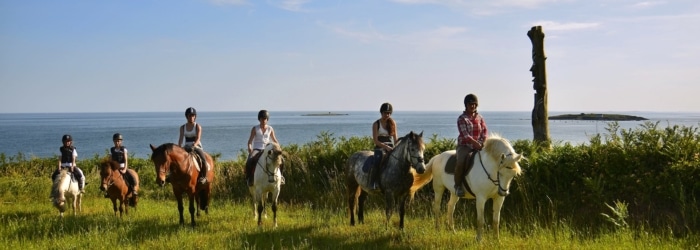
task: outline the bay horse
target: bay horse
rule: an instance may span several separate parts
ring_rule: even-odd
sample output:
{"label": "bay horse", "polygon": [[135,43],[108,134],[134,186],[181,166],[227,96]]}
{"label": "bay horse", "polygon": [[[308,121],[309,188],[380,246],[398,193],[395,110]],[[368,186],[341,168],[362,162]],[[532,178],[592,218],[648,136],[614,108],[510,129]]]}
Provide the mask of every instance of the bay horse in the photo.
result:
{"label": "bay horse", "polygon": [[179,220],[180,225],[184,225],[183,206],[183,195],[186,194],[189,199],[189,210],[192,228],[196,225],[195,220],[195,203],[197,204],[196,209],[196,215],[200,216],[200,210],[204,210],[207,215],[211,196],[211,191],[214,179],[215,167],[213,159],[208,153],[204,154],[209,167],[206,178],[208,183],[202,184],[197,181],[199,173],[199,165],[196,159],[196,153],[191,153],[176,144],[170,143],[166,143],[156,147],[150,145],[152,152],[151,159],[155,165],[156,177],[156,183],[162,187],[166,184],[166,176],[169,176],[169,181],[178,204]]}
{"label": "bay horse", "polygon": [[[492,133],[484,143],[483,149],[473,155],[474,165],[465,178],[469,191],[464,198],[469,199],[476,199],[477,232],[476,237],[477,242],[482,239],[483,229],[485,223],[484,212],[485,203],[489,199],[493,200],[492,224],[497,239],[499,235],[500,212],[506,196],[510,193],[509,189],[513,179],[522,172],[519,162],[524,156],[515,152],[512,146],[508,140]],[[449,150],[433,157],[426,166],[425,175],[433,175],[433,187],[435,195],[433,206],[433,211],[435,215],[435,228],[439,229],[440,214],[442,197],[444,190],[448,189],[451,195],[447,205],[448,226],[454,231],[454,220],[453,215],[456,204],[460,198],[454,192],[454,170],[456,150]]]}
{"label": "bay horse", "polygon": [[69,201],[65,198],[68,197],[70,201],[73,212],[73,215],[76,215],[76,211],[81,211],[82,193],[80,192],[77,180],[74,179],[72,174],[68,170],[67,168],[63,168],[55,179],[52,186],[52,191],[51,195],[53,206],[59,210],[59,216],[62,217],[64,213],[67,209],[65,204]]}
{"label": "bay horse", "polygon": [[[119,214],[119,217],[122,217],[122,213],[128,214],[128,206],[136,208],[138,199],[129,188],[127,183],[123,175],[119,169],[119,163],[108,158],[105,158],[100,164],[100,171],[101,183],[100,190],[105,191],[108,195],[113,205],[113,209],[116,217],[118,210]],[[140,183],[138,175],[133,169],[127,169],[128,173],[135,179],[134,191],[138,192]],[[119,206],[117,206],[117,201],[119,202]]]}
{"label": "bay horse", "polygon": [[280,192],[283,178],[279,167],[283,164],[283,152],[278,144],[273,142],[274,143],[267,144],[258,160],[254,172],[254,178],[253,185],[248,188],[253,198],[253,207],[258,226],[261,227],[262,223],[262,216],[266,199],[271,192],[272,198],[271,204],[273,215],[274,227],[277,227],[277,218],[276,214],[277,210],[278,197]]}
{"label": "bay horse", "polygon": [[413,197],[416,191],[430,181],[418,175],[426,170],[423,156],[425,148],[422,138],[423,133],[417,134],[412,131],[399,139],[394,149],[386,155],[386,164],[380,169],[379,190],[373,190],[369,184],[370,172],[362,169],[369,164],[374,164],[374,151],[360,151],[351,155],[347,161],[345,166],[349,213],[350,213],[350,225],[355,225],[355,213],[357,213],[359,223],[364,223],[364,203],[369,193],[383,193],[385,200],[386,228],[388,229],[394,206],[398,204],[400,220],[399,227],[403,231],[404,225],[405,206]]}

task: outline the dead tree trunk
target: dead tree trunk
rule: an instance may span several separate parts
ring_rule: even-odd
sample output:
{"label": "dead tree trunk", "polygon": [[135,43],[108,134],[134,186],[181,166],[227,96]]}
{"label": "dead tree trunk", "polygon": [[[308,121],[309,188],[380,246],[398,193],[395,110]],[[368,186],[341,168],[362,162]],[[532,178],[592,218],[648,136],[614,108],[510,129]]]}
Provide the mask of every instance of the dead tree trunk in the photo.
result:
{"label": "dead tree trunk", "polygon": [[544,34],[541,26],[536,26],[531,28],[531,29],[527,34],[531,41],[533,46],[532,53],[532,57],[533,63],[530,69],[533,77],[533,89],[536,91],[534,99],[534,107],[532,113],[532,124],[534,136],[533,141],[544,148],[551,148],[551,140],[549,135],[548,116],[548,110],[547,106],[548,100],[546,70],[545,63],[546,57],[544,51]]}

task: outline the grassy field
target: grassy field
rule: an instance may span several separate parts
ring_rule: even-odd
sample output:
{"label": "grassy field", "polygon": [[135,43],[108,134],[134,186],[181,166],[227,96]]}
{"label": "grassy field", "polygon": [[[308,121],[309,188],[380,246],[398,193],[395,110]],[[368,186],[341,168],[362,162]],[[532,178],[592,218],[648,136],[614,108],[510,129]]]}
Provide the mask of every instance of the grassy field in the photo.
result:
{"label": "grassy field", "polygon": [[[676,238],[672,236],[622,230],[609,233],[593,238],[577,235],[564,222],[553,228],[525,227],[511,221],[502,221],[500,239],[493,238],[493,230],[488,230],[483,242],[475,242],[474,218],[466,218],[464,210],[473,210],[473,202],[461,201],[458,206],[456,217],[456,233],[446,229],[443,222],[439,231],[435,229],[433,215],[429,212],[417,211],[413,205],[407,212],[405,231],[398,230],[398,214],[393,215],[389,228],[385,228],[383,208],[376,206],[370,208],[364,224],[350,227],[345,207],[334,209],[318,209],[312,204],[280,204],[278,215],[278,227],[273,229],[271,216],[264,220],[264,225],[259,228],[255,223],[249,197],[225,200],[215,200],[210,209],[210,213],[197,218],[197,227],[179,226],[176,204],[169,186],[149,192],[147,196],[140,199],[137,209],[132,209],[121,219],[113,214],[111,202],[101,197],[95,185],[89,185],[81,212],[74,217],[69,210],[64,218],[58,218],[58,212],[48,200],[50,185],[45,178],[31,178],[25,181],[14,178],[0,177],[0,243],[3,249],[251,249],[493,249],[544,249],[696,249],[700,246],[696,237]],[[371,200],[380,200],[379,196],[370,196]],[[270,216],[271,211],[268,205],[266,210]],[[504,210],[517,208],[505,206]]]}

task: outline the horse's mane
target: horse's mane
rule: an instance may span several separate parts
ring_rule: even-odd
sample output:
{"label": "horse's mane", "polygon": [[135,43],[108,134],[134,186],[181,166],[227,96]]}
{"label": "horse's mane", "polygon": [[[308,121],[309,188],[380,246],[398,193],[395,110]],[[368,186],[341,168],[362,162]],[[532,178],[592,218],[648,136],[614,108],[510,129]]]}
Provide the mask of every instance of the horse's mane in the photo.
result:
{"label": "horse's mane", "polygon": [[421,149],[425,149],[425,144],[423,143],[422,136],[417,136],[419,135],[412,131],[402,137],[399,137],[397,142],[396,143],[396,147],[399,147],[404,140],[408,140],[410,139],[414,141],[418,144]]}
{"label": "horse's mane", "polygon": [[100,163],[100,166],[105,166],[105,165],[110,167],[111,169],[115,169],[116,166],[117,168],[119,163],[113,160],[109,157],[106,157],[102,159]]}
{"label": "horse's mane", "polygon": [[497,160],[500,155],[507,152],[510,153],[515,153],[515,152],[510,143],[507,139],[498,134],[490,134],[484,143],[484,150],[490,154],[493,158]]}
{"label": "horse's mane", "polygon": [[176,145],[177,144],[171,143],[166,143],[157,147],[157,148],[153,150],[153,154],[151,156],[151,160],[155,160],[155,157],[161,155],[165,155],[167,152],[172,150]]}
{"label": "horse's mane", "polygon": [[[502,137],[498,134],[490,134],[484,144],[484,150],[489,153],[489,155],[496,161],[500,161],[499,157],[503,154],[510,154],[513,156],[517,155],[510,142],[510,141]],[[518,174],[522,171],[519,165],[516,160],[515,165],[515,169]]]}
{"label": "horse's mane", "polygon": [[60,195],[59,187],[61,183],[61,181],[68,173],[68,171],[61,170],[60,173],[55,179],[52,186],[52,196],[53,198],[57,198],[61,196]]}

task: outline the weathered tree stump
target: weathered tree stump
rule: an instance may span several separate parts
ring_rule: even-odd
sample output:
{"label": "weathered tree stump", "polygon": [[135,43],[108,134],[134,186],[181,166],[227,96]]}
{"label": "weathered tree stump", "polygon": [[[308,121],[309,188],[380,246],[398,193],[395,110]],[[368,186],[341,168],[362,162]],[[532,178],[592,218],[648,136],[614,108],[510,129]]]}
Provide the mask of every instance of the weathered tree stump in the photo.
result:
{"label": "weathered tree stump", "polygon": [[532,113],[532,124],[534,137],[533,141],[544,148],[550,149],[551,145],[551,140],[549,135],[548,116],[548,110],[547,106],[548,100],[547,88],[546,67],[545,63],[546,57],[544,51],[544,34],[541,26],[534,26],[527,34],[533,44],[532,55],[533,64],[530,69],[533,77],[533,89],[536,91],[534,99],[534,107]]}

